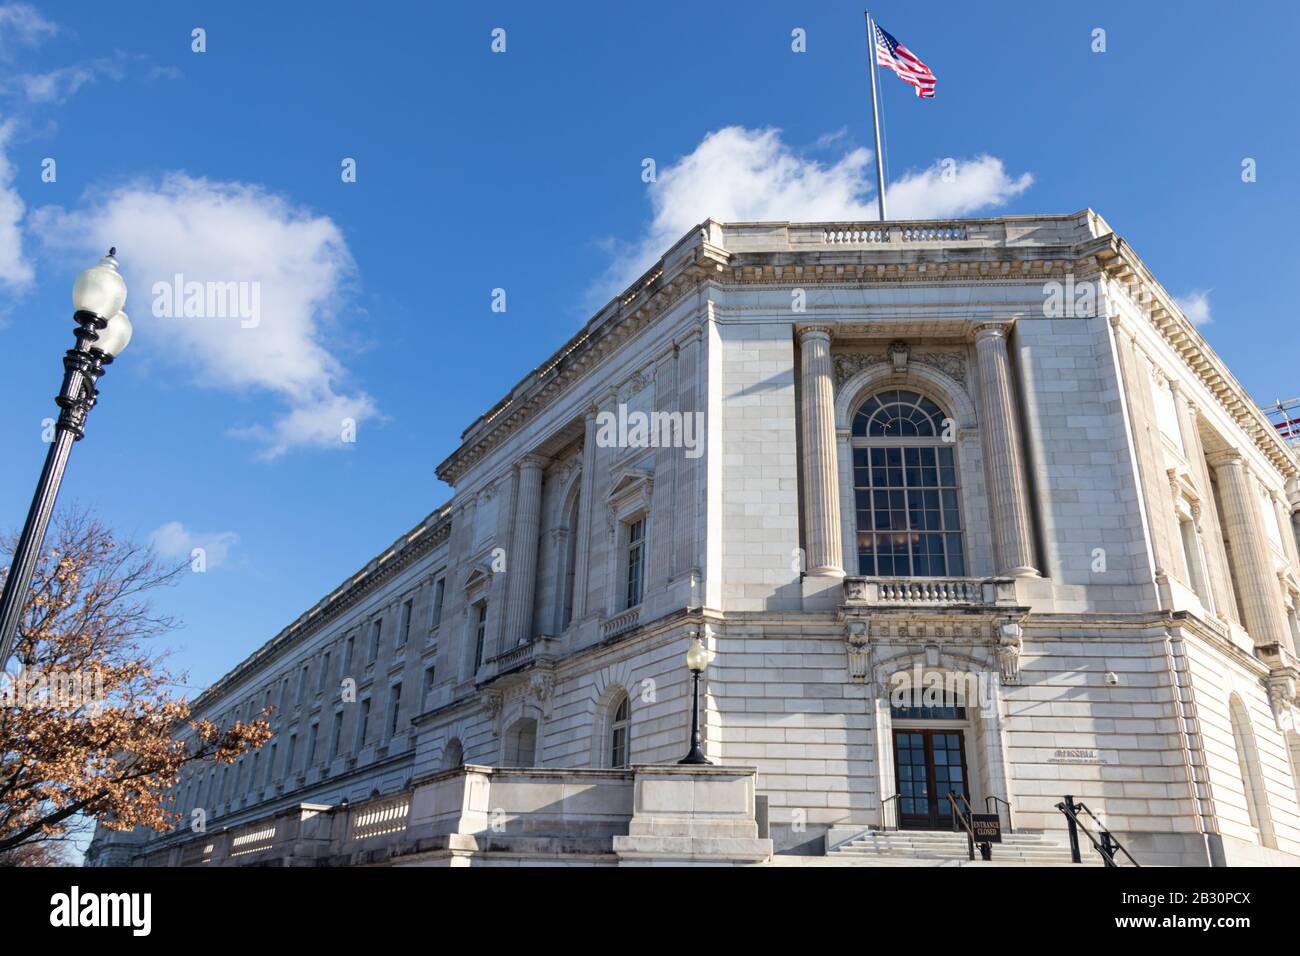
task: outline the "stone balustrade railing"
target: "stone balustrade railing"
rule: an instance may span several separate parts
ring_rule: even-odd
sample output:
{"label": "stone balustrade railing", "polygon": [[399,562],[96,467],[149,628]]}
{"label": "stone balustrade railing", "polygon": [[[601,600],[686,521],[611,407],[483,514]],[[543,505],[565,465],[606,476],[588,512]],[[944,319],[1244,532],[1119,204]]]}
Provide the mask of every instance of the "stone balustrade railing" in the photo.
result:
{"label": "stone balustrade railing", "polygon": [[772,841],[759,833],[756,811],[756,768],[667,764],[618,769],[495,768],[471,765],[427,775],[400,792],[354,806],[299,804],[230,831],[177,840],[138,852],[133,863],[146,866],[211,865],[341,866],[387,864],[450,865],[569,861],[600,865],[626,865],[671,863],[752,864],[771,860]]}
{"label": "stone balustrade railing", "polygon": [[971,238],[968,224],[960,222],[923,222],[919,223],[892,223],[839,224],[823,227],[822,237],[824,244],[833,245],[886,244],[928,242],[961,242]]}
{"label": "stone balustrade railing", "polygon": [[399,833],[405,830],[409,819],[411,802],[409,795],[404,794],[399,797],[357,807],[352,810],[350,824],[350,839],[361,840],[376,836]]}
{"label": "stone balustrade railing", "polygon": [[606,620],[601,625],[601,637],[611,637],[628,631],[636,627],[639,620],[640,608],[632,608]]}
{"label": "stone balustrade railing", "polygon": [[274,845],[277,831],[276,824],[272,822],[268,824],[256,824],[236,832],[231,841],[229,854],[231,858],[260,852]]}
{"label": "stone balustrade railing", "polygon": [[992,606],[1015,604],[1014,580],[1007,578],[890,578],[846,577],[844,581],[844,599],[846,605],[856,606],[905,607]]}

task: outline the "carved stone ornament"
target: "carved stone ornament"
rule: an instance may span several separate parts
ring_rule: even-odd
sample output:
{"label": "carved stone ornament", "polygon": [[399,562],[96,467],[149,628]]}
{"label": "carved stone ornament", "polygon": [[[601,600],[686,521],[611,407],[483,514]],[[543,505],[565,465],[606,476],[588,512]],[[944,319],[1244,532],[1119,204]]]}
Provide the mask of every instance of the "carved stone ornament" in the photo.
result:
{"label": "carved stone ornament", "polygon": [[545,703],[551,696],[555,682],[554,676],[548,673],[536,672],[530,675],[529,690],[534,698],[540,703]]}
{"label": "carved stone ornament", "polygon": [[848,657],[850,679],[854,682],[862,683],[866,681],[870,667],[870,641],[868,620],[863,619],[855,619],[845,622],[845,644]]}
{"label": "carved stone ornament", "polygon": [[504,699],[502,692],[495,690],[488,690],[483,692],[480,699],[481,704],[492,726],[492,732],[495,737],[498,733],[497,722],[503,707]]}
{"label": "carved stone ornament", "polygon": [[876,365],[885,364],[887,360],[884,354],[851,353],[840,353],[833,356],[833,360],[835,383],[838,386],[865,369]]}
{"label": "carved stone ornament", "polygon": [[1003,684],[1019,684],[1019,663],[1023,645],[1021,624],[1013,620],[1005,620],[998,624],[998,654]]}

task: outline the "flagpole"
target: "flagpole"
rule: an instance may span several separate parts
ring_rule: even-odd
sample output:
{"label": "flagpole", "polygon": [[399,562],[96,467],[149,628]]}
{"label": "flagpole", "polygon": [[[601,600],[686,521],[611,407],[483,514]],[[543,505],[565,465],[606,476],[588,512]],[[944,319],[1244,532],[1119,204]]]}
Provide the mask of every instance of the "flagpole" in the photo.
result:
{"label": "flagpole", "polygon": [[877,80],[876,76],[877,48],[873,22],[868,11],[863,11],[866,21],[869,46],[869,69],[871,85],[871,95],[877,174],[879,218],[882,223],[886,221],[885,183],[883,169],[883,159],[877,97]]}

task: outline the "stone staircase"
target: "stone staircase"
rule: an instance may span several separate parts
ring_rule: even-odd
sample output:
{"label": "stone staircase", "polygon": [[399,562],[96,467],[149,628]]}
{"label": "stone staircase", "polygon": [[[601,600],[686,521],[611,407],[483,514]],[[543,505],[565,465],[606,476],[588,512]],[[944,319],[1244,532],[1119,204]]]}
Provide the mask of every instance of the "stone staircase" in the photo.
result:
{"label": "stone staircase", "polygon": [[[867,830],[836,846],[825,856],[826,865],[898,866],[1072,866],[1066,837],[1040,833],[1004,833],[1002,844],[992,844],[992,862],[981,861],[977,847],[975,862],[968,861],[967,838],[964,832],[938,831],[889,831]],[[1100,857],[1089,846],[1083,856],[1085,865],[1101,865]]]}

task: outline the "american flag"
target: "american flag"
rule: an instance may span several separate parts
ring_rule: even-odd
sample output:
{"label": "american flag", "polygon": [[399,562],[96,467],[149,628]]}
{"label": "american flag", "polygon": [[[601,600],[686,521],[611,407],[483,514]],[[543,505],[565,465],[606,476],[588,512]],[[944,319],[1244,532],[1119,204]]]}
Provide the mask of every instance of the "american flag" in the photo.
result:
{"label": "american flag", "polygon": [[933,98],[936,82],[934,74],[919,58],[873,21],[871,25],[874,29],[877,64],[891,68],[903,81],[913,86],[918,97]]}

